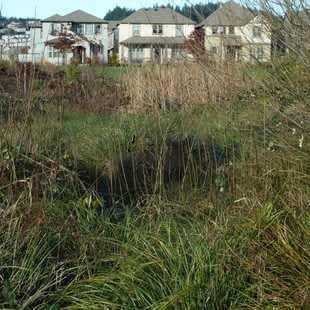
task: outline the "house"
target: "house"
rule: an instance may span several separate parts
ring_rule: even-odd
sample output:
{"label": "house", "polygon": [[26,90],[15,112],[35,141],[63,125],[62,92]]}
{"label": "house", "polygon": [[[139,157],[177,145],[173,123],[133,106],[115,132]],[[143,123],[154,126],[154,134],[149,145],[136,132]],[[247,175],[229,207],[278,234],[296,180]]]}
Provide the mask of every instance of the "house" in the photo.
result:
{"label": "house", "polygon": [[263,15],[256,11],[251,10],[238,4],[233,1],[229,1],[220,7],[205,19],[200,26],[204,29],[205,35],[205,49],[214,57],[225,60],[262,61],[268,61],[271,57],[271,28]]}
{"label": "house", "polygon": [[12,32],[1,36],[0,45],[0,59],[11,60],[18,60],[18,55],[21,53],[27,53],[30,47],[30,33],[25,28],[24,32]]}
{"label": "house", "polygon": [[100,63],[107,63],[108,59],[108,23],[102,19],[87,13],[81,10],[78,10],[63,16],[56,14],[41,21],[41,24],[36,23],[30,26],[30,49],[27,55],[20,55],[20,61],[35,61],[46,62],[54,64],[68,64],[73,58],[80,63],[90,63],[92,60]]}
{"label": "house", "polygon": [[26,27],[22,24],[21,23],[12,21],[13,22],[11,22],[7,25],[7,29],[13,30],[16,33],[25,33],[26,31]]}
{"label": "house", "polygon": [[27,62],[38,63],[42,61],[43,61],[43,52],[45,48],[44,44],[42,27],[42,23],[39,21],[35,21],[30,23],[29,22],[28,28],[29,26],[29,42],[28,47],[29,45],[28,51],[19,53],[18,58],[19,62]]}
{"label": "house", "polygon": [[194,21],[176,12],[168,7],[162,6],[157,8],[144,8],[135,12],[121,21],[118,26],[119,46],[119,59],[121,63],[138,64],[150,62],[154,62],[163,63],[167,61],[181,60],[187,56],[184,44],[186,40],[194,30]]}

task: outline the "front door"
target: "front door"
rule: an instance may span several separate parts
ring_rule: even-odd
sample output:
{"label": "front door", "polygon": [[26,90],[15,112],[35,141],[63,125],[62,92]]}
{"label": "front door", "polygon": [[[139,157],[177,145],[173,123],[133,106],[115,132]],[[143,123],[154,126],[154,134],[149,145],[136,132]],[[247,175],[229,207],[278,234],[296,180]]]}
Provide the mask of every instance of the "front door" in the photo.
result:
{"label": "front door", "polygon": [[77,46],[76,48],[75,46],[74,52],[74,56],[77,60],[79,63],[83,63],[85,62],[85,58],[86,50],[85,48],[81,46]]}

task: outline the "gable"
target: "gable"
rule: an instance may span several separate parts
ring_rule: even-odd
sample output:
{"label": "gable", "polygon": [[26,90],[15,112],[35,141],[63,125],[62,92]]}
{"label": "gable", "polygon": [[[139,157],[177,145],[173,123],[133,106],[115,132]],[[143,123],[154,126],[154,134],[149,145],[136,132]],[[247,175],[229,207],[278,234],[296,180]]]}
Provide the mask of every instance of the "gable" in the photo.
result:
{"label": "gable", "polygon": [[204,20],[203,24],[207,26],[241,26],[245,25],[257,15],[252,11],[238,4],[233,1],[229,1],[215,11],[208,17]]}

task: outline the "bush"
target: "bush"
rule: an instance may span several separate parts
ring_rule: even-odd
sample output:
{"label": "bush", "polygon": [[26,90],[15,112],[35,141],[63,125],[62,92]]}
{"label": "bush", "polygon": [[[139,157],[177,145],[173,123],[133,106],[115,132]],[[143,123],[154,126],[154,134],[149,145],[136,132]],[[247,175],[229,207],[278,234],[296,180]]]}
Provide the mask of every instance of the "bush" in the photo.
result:
{"label": "bush", "polygon": [[82,71],[77,61],[73,60],[69,65],[67,65],[65,70],[66,74],[66,82],[70,85],[74,85],[81,82],[82,78]]}

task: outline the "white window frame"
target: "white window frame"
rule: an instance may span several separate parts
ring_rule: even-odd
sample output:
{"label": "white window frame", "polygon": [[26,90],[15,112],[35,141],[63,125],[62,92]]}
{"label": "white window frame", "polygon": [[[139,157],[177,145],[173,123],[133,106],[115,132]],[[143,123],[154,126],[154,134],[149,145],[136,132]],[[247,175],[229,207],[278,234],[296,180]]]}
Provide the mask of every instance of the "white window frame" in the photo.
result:
{"label": "white window frame", "polygon": [[176,30],[175,36],[178,37],[183,37],[184,35],[184,29],[183,25],[176,25],[175,31]]}
{"label": "white window frame", "polygon": [[58,54],[60,54],[53,46],[49,46],[48,51],[48,58],[57,58],[61,55]]}
{"label": "white window frame", "polygon": [[253,37],[256,38],[261,38],[262,36],[262,27],[257,25],[254,25],[253,28]]}
{"label": "white window frame", "polygon": [[260,61],[264,60],[264,48],[261,46],[255,46],[250,49],[250,54],[251,58],[255,58],[253,59]]}
{"label": "white window frame", "polygon": [[79,23],[76,25],[76,33],[79,34],[84,34],[85,32],[85,24]]}
{"label": "white window frame", "polygon": [[153,24],[152,27],[152,31],[153,35],[162,35],[163,33],[163,25],[161,24]]}
{"label": "white window frame", "polygon": [[228,34],[230,35],[234,35],[235,33],[235,27],[233,26],[229,26],[228,29]]}
{"label": "white window frame", "polygon": [[85,34],[88,35],[92,35],[94,32],[93,28],[93,24],[85,24]]}
{"label": "white window frame", "polygon": [[139,24],[133,24],[132,27],[132,35],[135,36],[140,36],[141,34],[141,25]]}
{"label": "white window frame", "polygon": [[95,34],[101,34],[102,30],[101,24],[95,24],[95,28],[94,26],[95,30]]}
{"label": "white window frame", "polygon": [[144,48],[139,46],[133,46],[129,48],[129,52],[130,60],[134,60],[133,61],[137,60],[142,61],[144,58]]}
{"label": "white window frame", "polygon": [[217,31],[218,29],[218,34],[225,34],[226,33],[225,29],[226,31],[225,26],[218,26]]}

